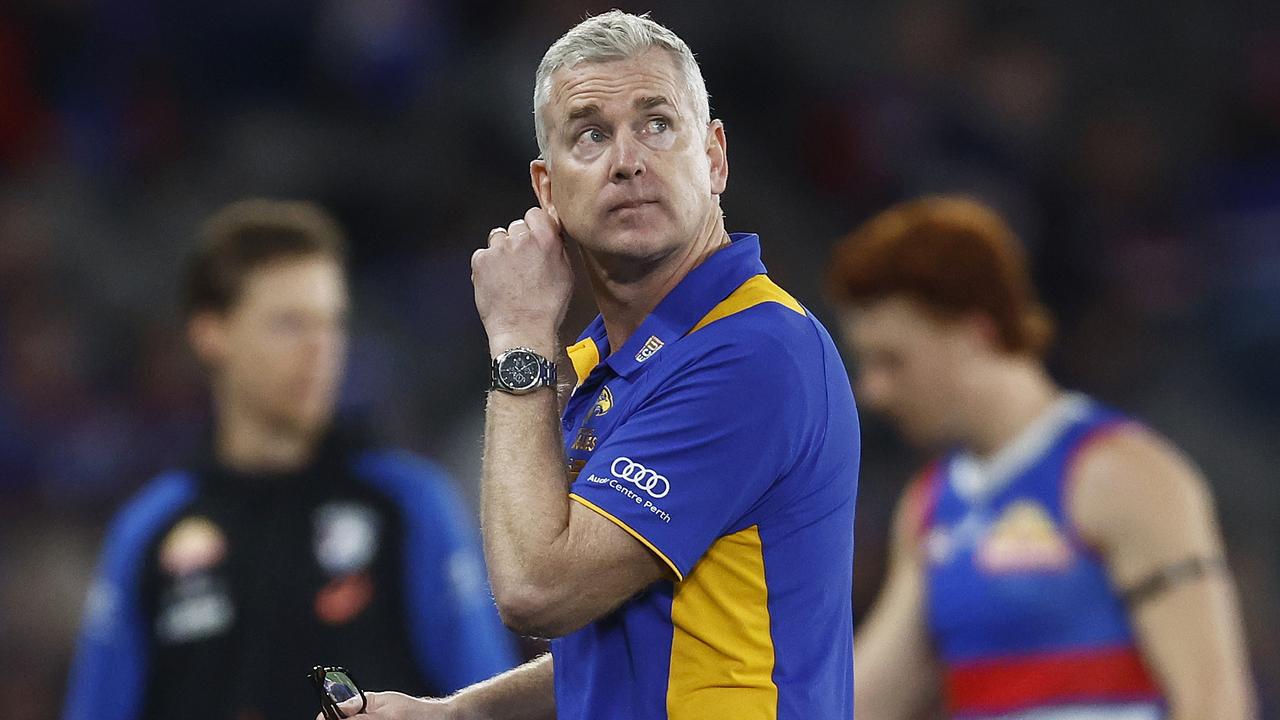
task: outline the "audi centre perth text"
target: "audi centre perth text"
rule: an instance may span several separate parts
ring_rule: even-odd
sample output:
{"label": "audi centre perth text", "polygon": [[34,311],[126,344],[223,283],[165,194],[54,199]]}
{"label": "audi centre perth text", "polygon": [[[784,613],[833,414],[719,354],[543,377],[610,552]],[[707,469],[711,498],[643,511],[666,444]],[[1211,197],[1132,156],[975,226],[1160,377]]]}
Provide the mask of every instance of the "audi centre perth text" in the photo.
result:
{"label": "audi centre perth text", "polygon": [[588,481],[595,484],[605,484],[651,512],[669,524],[671,516],[651,501],[623,485],[622,480],[632,484],[654,499],[664,498],[670,491],[670,483],[666,477],[626,457],[619,457],[610,465],[610,473],[615,477],[603,477],[593,474],[588,477]]}

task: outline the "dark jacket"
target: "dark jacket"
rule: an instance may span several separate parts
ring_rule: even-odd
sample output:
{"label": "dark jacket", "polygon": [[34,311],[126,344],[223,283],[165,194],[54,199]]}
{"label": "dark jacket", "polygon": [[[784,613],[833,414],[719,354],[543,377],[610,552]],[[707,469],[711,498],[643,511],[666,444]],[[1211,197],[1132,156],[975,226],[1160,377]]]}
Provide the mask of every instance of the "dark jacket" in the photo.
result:
{"label": "dark jacket", "polygon": [[511,667],[517,660],[511,638],[500,624],[487,586],[474,521],[439,467],[407,453],[376,448],[349,431],[332,431],[307,469],[290,474],[246,476],[215,463],[210,452],[187,468],[163,474],[145,487],[117,517],[109,532],[89,598],[63,720],[309,720],[320,708],[305,675],[316,664],[347,666],[364,690],[394,689],[415,694],[445,694]]}

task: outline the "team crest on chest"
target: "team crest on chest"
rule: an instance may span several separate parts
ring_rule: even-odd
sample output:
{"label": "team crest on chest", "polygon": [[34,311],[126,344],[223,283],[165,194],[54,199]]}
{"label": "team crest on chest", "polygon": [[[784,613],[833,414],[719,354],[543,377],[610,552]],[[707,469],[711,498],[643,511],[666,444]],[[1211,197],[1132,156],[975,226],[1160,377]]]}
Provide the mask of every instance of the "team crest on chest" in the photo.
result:
{"label": "team crest on chest", "polygon": [[598,443],[598,437],[594,427],[594,420],[609,413],[614,404],[613,397],[610,389],[606,386],[600,392],[594,404],[585,417],[571,446],[571,450],[588,453],[594,452]]}
{"label": "team crest on chest", "polygon": [[614,403],[612,393],[606,385],[601,391],[593,407],[588,416],[588,418],[606,415],[612,408]]}
{"label": "team crest on chest", "polygon": [[217,566],[226,557],[227,541],[221,529],[209,519],[202,516],[191,516],[177,523],[165,537],[160,546],[159,563],[162,570],[170,576],[183,577]]}
{"label": "team crest on chest", "polygon": [[990,573],[1002,573],[1064,570],[1072,562],[1073,552],[1068,540],[1048,512],[1041,504],[1030,501],[1020,501],[1010,505],[991,527],[975,552],[975,561],[980,568]]}
{"label": "team crest on chest", "polygon": [[331,576],[341,576],[363,569],[371,563],[378,549],[380,538],[380,522],[375,512],[365,505],[353,502],[334,502],[323,505],[316,510],[313,519],[313,541],[316,560],[323,570]]}
{"label": "team crest on chest", "polygon": [[159,568],[165,579],[157,599],[155,630],[157,642],[166,645],[194,642],[225,633],[234,622],[236,614],[226,579],[219,571],[228,555],[228,542],[222,529],[209,518],[197,515],[185,518],[176,524],[162,540],[158,555]]}

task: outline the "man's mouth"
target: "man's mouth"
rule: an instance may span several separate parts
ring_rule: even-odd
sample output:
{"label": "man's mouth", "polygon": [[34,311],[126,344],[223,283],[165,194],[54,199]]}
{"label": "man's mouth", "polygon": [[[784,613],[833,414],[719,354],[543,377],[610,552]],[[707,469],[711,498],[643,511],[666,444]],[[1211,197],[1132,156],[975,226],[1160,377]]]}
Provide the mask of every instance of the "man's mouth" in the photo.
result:
{"label": "man's mouth", "polygon": [[637,199],[633,199],[618,203],[610,207],[610,212],[615,212],[620,211],[637,209],[652,204],[656,204],[656,200]]}

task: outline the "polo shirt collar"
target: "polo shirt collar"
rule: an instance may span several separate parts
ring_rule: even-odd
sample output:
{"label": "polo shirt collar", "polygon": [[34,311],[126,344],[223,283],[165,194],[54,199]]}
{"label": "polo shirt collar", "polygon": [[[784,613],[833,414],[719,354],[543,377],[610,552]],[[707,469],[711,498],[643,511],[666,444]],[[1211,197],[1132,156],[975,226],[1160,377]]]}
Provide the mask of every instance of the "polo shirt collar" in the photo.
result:
{"label": "polo shirt collar", "polygon": [[620,376],[629,377],[642,369],[646,363],[666,346],[684,336],[712,309],[751,277],[767,272],[761,260],[758,235],[751,233],[735,233],[730,235],[731,243],[713,254],[692,270],[659,303],[622,348],[610,353],[602,317],[598,316],[583,334],[582,339],[593,338],[601,357]]}

